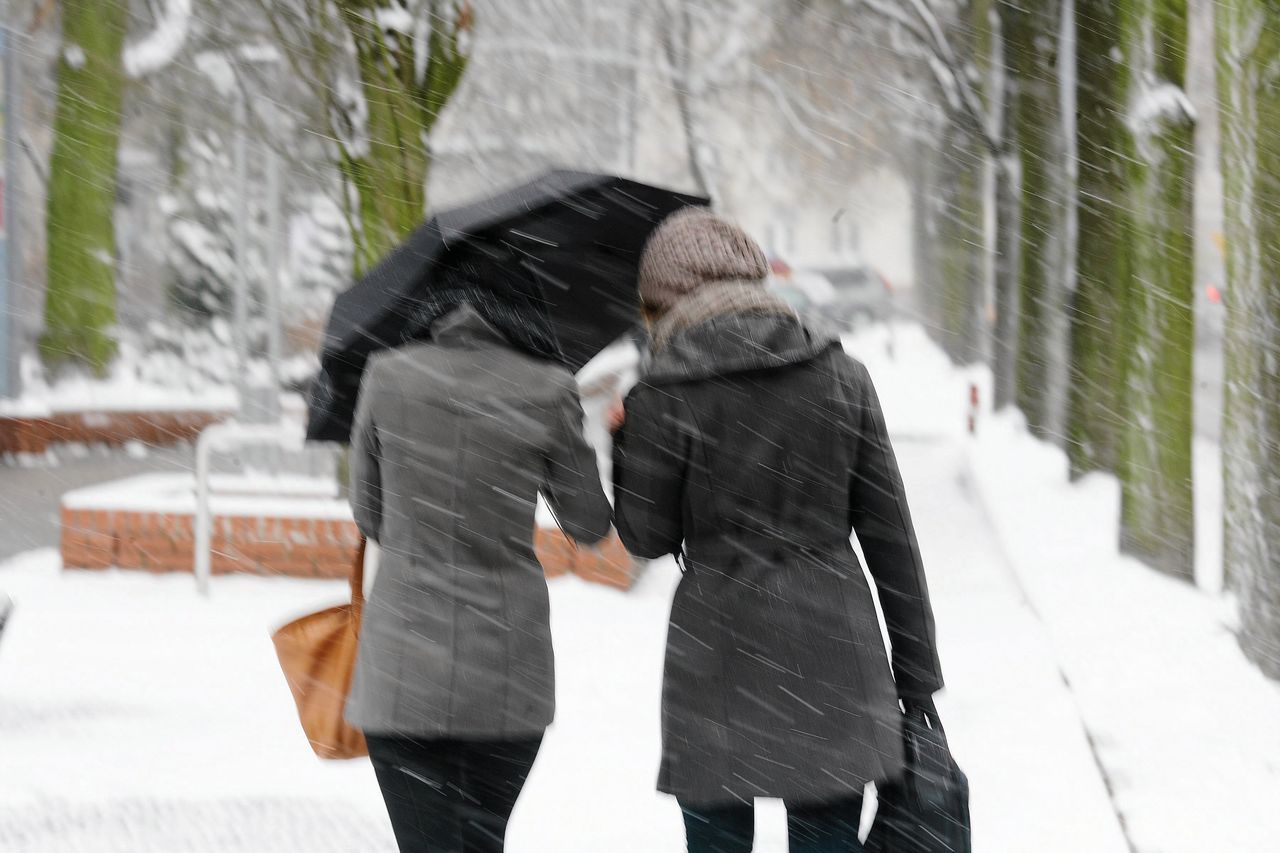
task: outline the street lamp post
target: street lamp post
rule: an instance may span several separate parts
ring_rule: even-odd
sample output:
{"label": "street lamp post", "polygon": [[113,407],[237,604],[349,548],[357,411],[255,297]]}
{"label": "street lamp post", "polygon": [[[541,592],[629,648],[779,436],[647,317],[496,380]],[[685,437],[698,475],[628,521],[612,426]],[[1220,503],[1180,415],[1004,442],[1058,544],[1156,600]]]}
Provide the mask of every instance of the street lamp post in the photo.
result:
{"label": "street lamp post", "polygon": [[15,309],[16,253],[11,245],[16,223],[14,198],[17,173],[17,138],[18,116],[15,106],[17,54],[12,48],[12,33],[7,26],[0,24],[0,398],[16,396],[19,391],[17,384],[17,354],[11,319],[17,313]]}

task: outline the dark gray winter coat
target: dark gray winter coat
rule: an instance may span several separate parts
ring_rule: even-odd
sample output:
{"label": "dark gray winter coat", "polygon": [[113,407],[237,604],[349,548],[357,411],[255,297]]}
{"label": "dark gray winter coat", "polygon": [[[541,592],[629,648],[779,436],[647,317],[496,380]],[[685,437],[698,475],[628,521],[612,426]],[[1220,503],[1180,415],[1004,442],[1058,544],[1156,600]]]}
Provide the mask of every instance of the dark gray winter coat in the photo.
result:
{"label": "dark gray winter coat", "polygon": [[424,737],[509,738],[537,735],[553,720],[554,676],[547,583],[533,549],[536,497],[541,490],[567,533],[582,543],[596,542],[610,530],[610,507],[600,484],[595,454],[582,435],[582,411],[575,382],[567,370],[517,351],[469,305],[435,322],[431,341],[390,351],[371,360],[361,388],[351,448],[351,500],[356,521],[365,535],[381,544],[381,562],[364,614],[355,679],[346,709],[347,720],[368,732]]}
{"label": "dark gray winter coat", "polygon": [[[675,595],[668,632],[663,693],[663,752],[659,788],[688,802],[712,805],[766,796],[797,802],[825,801],[861,792],[867,781],[898,776],[903,757],[897,696],[929,694],[943,686],[925,577],[902,483],[867,369],[844,353],[835,339],[810,332],[791,316],[724,315],[679,333],[654,357],[646,376],[626,399],[626,420],[615,441],[615,522],[622,540],[634,554],[651,557],[684,551],[685,572]],[[879,590],[893,648],[893,680],[869,586],[850,543],[855,530]]]}

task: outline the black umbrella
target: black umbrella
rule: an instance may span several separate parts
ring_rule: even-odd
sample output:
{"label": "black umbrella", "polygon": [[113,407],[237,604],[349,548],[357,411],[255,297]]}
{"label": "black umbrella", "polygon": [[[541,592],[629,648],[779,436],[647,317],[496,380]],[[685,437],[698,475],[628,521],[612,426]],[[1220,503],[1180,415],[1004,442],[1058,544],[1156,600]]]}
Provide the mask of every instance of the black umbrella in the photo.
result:
{"label": "black umbrella", "polygon": [[421,335],[416,323],[421,304],[429,299],[438,270],[446,257],[465,249],[500,254],[523,267],[539,284],[540,300],[559,347],[558,359],[574,372],[637,322],[638,300],[636,286],[640,256],[648,236],[667,215],[685,206],[709,204],[709,200],[616,177],[556,170],[519,187],[468,206],[434,215],[353,286],[335,299],[321,354],[321,372],[313,384],[309,404],[308,439],[347,442],[361,375],[369,355]]}

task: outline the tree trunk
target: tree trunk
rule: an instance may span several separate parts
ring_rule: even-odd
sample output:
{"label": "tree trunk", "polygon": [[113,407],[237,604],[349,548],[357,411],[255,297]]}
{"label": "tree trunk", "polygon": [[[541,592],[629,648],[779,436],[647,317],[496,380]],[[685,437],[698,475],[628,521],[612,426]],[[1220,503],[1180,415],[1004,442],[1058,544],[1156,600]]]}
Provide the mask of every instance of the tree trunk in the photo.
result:
{"label": "tree trunk", "polygon": [[1263,0],[1233,0],[1219,5],[1220,69],[1228,262],[1226,337],[1226,412],[1223,439],[1225,510],[1224,557],[1227,577],[1239,596],[1241,615],[1240,642],[1247,655],[1272,677],[1280,678],[1280,284],[1280,75],[1274,63],[1280,52],[1280,8]]}
{"label": "tree trunk", "polygon": [[[937,287],[931,320],[939,331],[939,337],[952,360],[962,364],[982,362],[986,349],[990,260],[987,234],[990,152],[969,123],[952,120],[938,150],[940,180],[937,215],[932,229]],[[989,110],[991,101],[998,93],[991,91],[990,76],[996,35],[991,25],[992,0],[971,0],[952,35],[964,63],[974,69],[983,82],[981,92],[984,108]]]}
{"label": "tree trunk", "polygon": [[116,318],[114,212],[124,77],[122,53],[127,20],[127,3],[122,0],[66,0],[62,5],[63,50],[59,64],[57,99],[46,211],[48,256],[44,332],[39,348],[46,363],[53,366],[69,362],[89,366],[95,373],[103,374],[117,346],[112,334]]}
{"label": "tree trunk", "polygon": [[1009,115],[1009,137],[1021,160],[1022,184],[1019,346],[1016,399],[1033,432],[1060,442],[1062,436],[1065,389],[1064,279],[1067,212],[1071,202],[1066,164],[1068,149],[1064,143],[1059,54],[1063,0],[1047,0],[1036,4],[1005,2],[1002,9],[1006,36],[1007,62],[1014,91],[1013,107]]}
{"label": "tree trunk", "polygon": [[1012,130],[1013,118],[1017,100],[1017,83],[1008,57],[1016,48],[1009,42],[1020,35],[1015,16],[1021,13],[1007,0],[1000,0],[995,21],[999,31],[992,45],[1000,83],[992,89],[991,102],[996,118],[993,123],[1003,151],[993,163],[994,183],[995,256],[994,273],[995,328],[993,354],[994,405],[998,410],[1016,404],[1018,365],[1020,353],[1021,301],[1021,249],[1022,187],[1021,158],[1017,155]]}
{"label": "tree trunk", "polygon": [[1194,578],[1194,510],[1192,477],[1193,395],[1193,150],[1194,117],[1184,92],[1187,33],[1187,0],[1133,0],[1122,14],[1122,36],[1129,69],[1129,126],[1134,133],[1133,158],[1128,165],[1128,204],[1132,214],[1132,273],[1125,311],[1131,344],[1125,360],[1127,408],[1122,426],[1120,478],[1122,483],[1121,548],[1176,576]]}
{"label": "tree trunk", "polygon": [[[960,128],[955,128],[944,138],[937,169],[941,176],[930,233],[933,240],[932,271],[937,280],[933,321],[939,330],[943,346],[954,363],[967,364],[979,361],[984,300],[984,269],[983,147],[971,134]],[[924,194],[926,204],[931,193]]]}
{"label": "tree trunk", "polygon": [[694,99],[695,95],[690,86],[692,54],[693,24],[689,4],[684,2],[669,3],[665,7],[665,21],[662,32],[663,49],[671,72],[671,80],[684,137],[688,167],[697,192],[711,199],[715,203],[717,199],[705,160],[708,153],[700,132]]}
{"label": "tree trunk", "polygon": [[1059,234],[1057,238],[1054,276],[1050,281],[1048,297],[1044,415],[1044,428],[1055,444],[1065,446],[1068,439],[1067,426],[1070,395],[1071,329],[1070,307],[1077,285],[1076,254],[1078,250],[1079,224],[1078,186],[1079,164],[1076,130],[1078,122],[1078,33],[1076,0],[1061,0],[1058,32],[1059,54],[1057,71],[1061,144],[1063,152],[1062,167],[1055,172],[1058,180],[1056,189],[1060,207]]}
{"label": "tree trunk", "polygon": [[1019,284],[1021,261],[1021,186],[1020,161],[1016,155],[1006,154],[997,165],[996,181],[997,234],[995,367],[994,374],[994,405],[998,410],[1016,404],[1017,375],[1020,346],[1019,333],[1021,322],[1021,290]]}
{"label": "tree trunk", "polygon": [[1070,309],[1072,360],[1067,449],[1073,477],[1097,470],[1117,472],[1124,399],[1124,364],[1127,333],[1123,321],[1124,299],[1131,277],[1131,226],[1125,190],[1128,163],[1133,159],[1132,143],[1124,122],[1128,98],[1121,39],[1120,14],[1116,0],[1077,0],[1078,28],[1077,144],[1079,161],[1078,198],[1077,282]]}
{"label": "tree trunk", "polygon": [[[405,35],[385,35],[378,18],[365,0],[340,0],[342,19],[354,41],[362,92],[367,112],[362,130],[341,148],[339,167],[354,194],[348,213],[353,228],[355,273],[359,275],[372,266],[419,224],[424,217],[426,188],[431,159],[428,136],[464,73],[468,57],[458,42],[473,24],[469,3],[435,0],[426,12],[433,19],[425,45]],[[424,65],[415,52],[427,51]]]}

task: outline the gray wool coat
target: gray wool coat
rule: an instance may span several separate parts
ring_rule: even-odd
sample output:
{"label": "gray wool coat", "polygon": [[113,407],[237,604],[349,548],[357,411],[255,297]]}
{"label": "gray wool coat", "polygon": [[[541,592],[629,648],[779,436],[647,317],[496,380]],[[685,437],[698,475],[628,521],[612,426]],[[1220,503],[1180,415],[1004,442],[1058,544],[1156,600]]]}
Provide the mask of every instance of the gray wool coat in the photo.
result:
{"label": "gray wool coat", "polygon": [[[658,788],[689,803],[713,806],[772,796],[796,803],[829,801],[861,792],[867,781],[898,777],[904,761],[898,695],[927,695],[943,686],[925,577],[903,486],[871,379],[863,365],[844,354],[835,338],[812,333],[793,317],[733,314],[720,316],[679,333],[653,357],[646,375],[627,398],[625,423],[615,438],[614,484],[615,524],[624,543],[636,555],[649,557],[682,552],[685,571],[674,597],[667,639],[662,704],[663,751]],[[879,592],[893,648],[891,671],[868,582],[850,543],[855,531]]]}
{"label": "gray wool coat", "polygon": [[595,543],[610,531],[611,509],[600,482],[595,453],[583,436],[581,407],[575,382],[568,370],[520,352],[468,305],[435,322],[431,340],[380,354],[371,359],[360,390],[350,456],[351,499],[355,520],[364,534],[381,545],[381,563],[365,607],[354,681],[346,708],[348,722],[368,732],[428,738],[516,739],[541,733],[554,716],[554,671],[546,580],[533,548],[536,497],[542,491],[565,531],[580,543]]}

